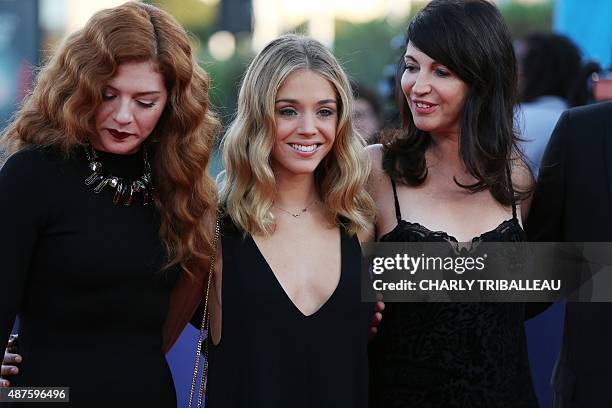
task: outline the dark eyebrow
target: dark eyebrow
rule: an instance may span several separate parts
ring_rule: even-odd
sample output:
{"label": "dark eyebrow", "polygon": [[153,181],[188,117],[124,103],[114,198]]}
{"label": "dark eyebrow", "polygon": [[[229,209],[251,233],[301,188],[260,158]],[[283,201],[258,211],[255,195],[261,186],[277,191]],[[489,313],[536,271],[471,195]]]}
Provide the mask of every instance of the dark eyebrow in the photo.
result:
{"label": "dark eyebrow", "polygon": [[293,103],[291,104],[297,103],[297,100],[295,99],[283,98],[285,99],[279,99],[274,102],[277,103],[282,103],[280,102],[289,103]]}
{"label": "dark eyebrow", "polygon": [[157,95],[162,93],[158,91],[149,91],[147,92],[143,92],[135,93],[134,96],[140,96]]}
{"label": "dark eyebrow", "polygon": [[[404,63],[406,63],[408,59],[409,60],[414,63],[419,64],[418,62],[413,56],[409,55],[405,54],[407,55],[404,55]],[[442,63],[438,62],[434,60],[433,62],[432,60],[431,66],[435,67],[439,67],[440,66],[450,70],[447,66]]]}
{"label": "dark eyebrow", "polygon": [[[282,98],[284,99],[279,99],[274,102],[277,103],[290,103],[294,104],[298,103],[298,100],[289,98]],[[325,99],[317,102],[320,105],[334,103],[332,104],[337,104],[336,100],[332,99]]]}
{"label": "dark eyebrow", "polygon": [[[134,96],[138,97],[152,95],[161,94],[161,92],[159,91],[146,91],[144,92],[139,92],[134,94]],[[117,92],[121,92],[119,90],[110,85],[107,85],[106,87],[113,91]]]}

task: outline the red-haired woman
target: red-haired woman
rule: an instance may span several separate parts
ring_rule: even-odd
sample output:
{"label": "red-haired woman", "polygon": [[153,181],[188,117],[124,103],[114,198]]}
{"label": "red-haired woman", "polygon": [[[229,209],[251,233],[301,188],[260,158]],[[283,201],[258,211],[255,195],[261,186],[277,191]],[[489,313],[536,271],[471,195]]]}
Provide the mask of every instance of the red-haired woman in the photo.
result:
{"label": "red-haired woman", "polygon": [[0,273],[0,344],[6,344],[16,313],[20,316],[20,353],[23,357],[20,373],[10,379],[14,386],[70,387],[70,402],[75,406],[175,406],[173,381],[163,351],[162,329],[168,313],[170,292],[182,273],[195,275],[209,260],[211,236],[210,222],[216,207],[215,186],[205,170],[210,156],[212,134],[216,123],[208,108],[209,77],[196,65],[186,32],[170,15],[148,4],[130,3],[96,13],[81,30],[68,37],[40,73],[34,89],[4,133],[3,146],[9,156],[0,173],[0,223],[4,231],[0,238],[0,257],[4,263]]}

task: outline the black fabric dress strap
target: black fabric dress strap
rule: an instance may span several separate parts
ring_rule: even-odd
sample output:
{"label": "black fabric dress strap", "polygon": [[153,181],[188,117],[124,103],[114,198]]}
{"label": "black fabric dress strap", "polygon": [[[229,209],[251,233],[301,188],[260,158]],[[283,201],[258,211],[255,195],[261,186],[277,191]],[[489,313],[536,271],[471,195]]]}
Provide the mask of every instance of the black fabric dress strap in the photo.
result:
{"label": "black fabric dress strap", "polygon": [[[390,177],[390,179],[393,191],[395,208],[396,218],[398,222],[402,219],[400,206],[397,194],[397,187],[394,179]],[[507,167],[507,171],[509,183],[509,187],[513,197],[514,197],[514,189],[512,183],[511,172],[509,167]],[[513,219],[518,220],[517,214],[517,210],[516,201],[513,200],[512,205],[512,215]]]}
{"label": "black fabric dress strap", "polygon": [[395,210],[397,222],[399,223],[402,218],[401,213],[399,202],[397,194],[397,189],[395,181],[390,176],[390,179],[392,186],[394,196]]}

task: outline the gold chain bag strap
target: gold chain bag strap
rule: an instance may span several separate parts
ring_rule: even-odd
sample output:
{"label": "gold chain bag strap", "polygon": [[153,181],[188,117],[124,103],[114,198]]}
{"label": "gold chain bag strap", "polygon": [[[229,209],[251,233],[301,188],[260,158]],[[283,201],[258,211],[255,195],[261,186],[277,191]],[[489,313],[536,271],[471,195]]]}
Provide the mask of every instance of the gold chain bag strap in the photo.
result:
{"label": "gold chain bag strap", "polygon": [[204,307],[202,321],[197,344],[195,361],[189,400],[189,408],[192,408],[193,397],[195,392],[200,363],[202,348],[204,346],[204,361],[198,391],[197,408],[202,408],[203,394],[205,394],[208,369],[208,351],[207,342],[203,344],[205,338],[204,333],[206,332],[208,337],[209,323],[209,313],[208,306],[209,290],[214,272],[218,242],[220,233],[219,219],[217,218],[215,228],[215,233],[212,244],[213,250],[210,266],[208,279],[204,294]]}

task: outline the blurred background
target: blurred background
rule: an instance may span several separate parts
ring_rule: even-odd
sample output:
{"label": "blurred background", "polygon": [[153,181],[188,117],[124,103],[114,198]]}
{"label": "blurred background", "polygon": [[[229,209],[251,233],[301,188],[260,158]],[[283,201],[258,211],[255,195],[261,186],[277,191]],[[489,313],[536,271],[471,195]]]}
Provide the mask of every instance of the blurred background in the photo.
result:
{"label": "blurred background", "polygon": [[[288,32],[299,32],[313,36],[329,46],[342,63],[350,77],[379,98],[383,119],[394,111],[391,103],[392,81],[396,62],[402,54],[403,32],[410,19],[426,2],[422,0],[154,0],[147,0],[174,15],[192,35],[197,58],[213,79],[212,101],[224,124],[231,119],[234,109],[238,84],[246,65],[257,51],[278,35]],[[32,79],[32,68],[44,62],[66,35],[81,27],[95,11],[123,3],[119,0],[0,0],[0,121],[4,122],[27,91]],[[607,0],[497,0],[498,5],[517,41],[534,32],[554,32],[565,34],[577,44],[584,60],[597,61],[603,69],[610,65],[612,57],[612,4]]]}
{"label": "blurred background", "polygon": [[[212,78],[211,96],[213,107],[225,126],[232,119],[240,79],[250,59],[268,42],[284,32],[299,32],[315,37],[330,47],[341,62],[354,83],[356,99],[355,120],[362,134],[371,142],[375,142],[381,128],[392,126],[396,121],[394,93],[395,64],[403,54],[403,34],[410,19],[427,1],[417,0],[149,0],[148,2],[164,9],[176,17],[192,35],[198,61]],[[538,144],[544,146],[560,111],[568,107],[612,98],[612,23],[612,2],[607,0],[496,0],[514,36],[522,73],[540,84],[555,80],[565,85],[552,85],[546,89],[522,89],[522,105],[517,108],[519,126],[529,143],[530,125],[543,126],[537,118],[549,117],[546,131],[536,131],[537,135],[548,132]],[[43,64],[66,35],[80,28],[95,11],[124,3],[116,0],[0,0],[0,131],[23,99],[32,83],[37,67]],[[560,347],[563,313],[563,304],[556,305],[544,314],[527,322],[533,379],[542,406],[550,405],[550,373]],[[168,357],[175,377],[179,406],[185,406],[190,382],[195,347],[196,331],[189,326]],[[571,66],[571,50],[561,45],[557,55],[545,53],[557,46],[543,45],[541,38],[551,33],[563,35],[562,39],[576,49],[579,66],[558,78],[554,77],[562,67]],[[213,173],[220,171],[220,164],[217,156],[210,167]],[[536,173],[540,153],[536,152],[531,160]]]}

